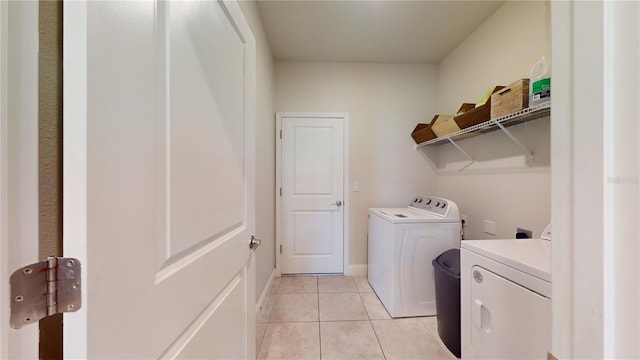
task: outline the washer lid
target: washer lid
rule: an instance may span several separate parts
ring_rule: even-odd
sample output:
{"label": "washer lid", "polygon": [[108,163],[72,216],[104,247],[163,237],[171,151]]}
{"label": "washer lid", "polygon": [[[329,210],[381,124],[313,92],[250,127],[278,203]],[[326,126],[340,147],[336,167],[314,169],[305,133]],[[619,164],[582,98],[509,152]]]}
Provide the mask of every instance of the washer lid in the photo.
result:
{"label": "washer lid", "polygon": [[426,222],[437,223],[446,223],[459,222],[459,220],[447,218],[427,213],[426,212],[413,210],[409,208],[369,208],[370,213],[383,217],[384,219],[393,223],[422,223]]}
{"label": "washer lid", "polygon": [[551,282],[551,242],[539,239],[517,239],[493,240],[463,240],[460,247],[484,256],[498,262],[516,269],[546,281]]}

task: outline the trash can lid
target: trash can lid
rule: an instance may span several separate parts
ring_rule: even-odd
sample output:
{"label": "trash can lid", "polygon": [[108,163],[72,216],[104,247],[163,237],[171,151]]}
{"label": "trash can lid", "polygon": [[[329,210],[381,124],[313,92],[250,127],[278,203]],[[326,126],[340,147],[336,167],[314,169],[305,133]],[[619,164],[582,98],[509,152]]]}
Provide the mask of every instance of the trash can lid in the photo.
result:
{"label": "trash can lid", "polygon": [[448,272],[453,276],[458,277],[460,276],[460,249],[454,248],[456,249],[449,249],[442,253],[432,261],[433,267],[437,266],[444,270]]}

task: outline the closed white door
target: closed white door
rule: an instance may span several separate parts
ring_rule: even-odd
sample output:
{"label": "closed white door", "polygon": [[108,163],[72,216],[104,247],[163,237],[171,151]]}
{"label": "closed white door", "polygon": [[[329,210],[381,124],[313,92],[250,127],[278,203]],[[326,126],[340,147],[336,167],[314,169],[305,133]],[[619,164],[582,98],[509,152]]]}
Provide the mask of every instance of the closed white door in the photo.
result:
{"label": "closed white door", "polygon": [[279,114],[282,132],[281,143],[281,182],[282,188],[281,207],[282,211],[281,238],[282,249],[281,260],[282,264],[281,272],[285,274],[320,273],[342,273],[344,261],[344,216],[345,212],[344,187],[344,146],[346,114],[322,115]]}
{"label": "closed white door", "polygon": [[206,1],[108,1],[64,2],[64,254],[79,258],[83,264],[83,303],[81,311],[64,315],[64,357],[77,359],[158,358],[241,359],[255,358],[254,279],[253,257],[249,246],[254,227],[254,136],[255,42],[236,2]]}

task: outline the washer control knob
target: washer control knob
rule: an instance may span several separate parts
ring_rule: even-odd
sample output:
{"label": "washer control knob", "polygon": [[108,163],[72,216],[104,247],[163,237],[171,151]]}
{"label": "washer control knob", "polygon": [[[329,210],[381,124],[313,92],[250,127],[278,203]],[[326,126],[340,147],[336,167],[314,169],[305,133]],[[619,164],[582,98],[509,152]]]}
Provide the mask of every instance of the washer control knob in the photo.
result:
{"label": "washer control knob", "polygon": [[441,208],[445,208],[446,207],[446,203],[442,203],[441,206]]}
{"label": "washer control knob", "polygon": [[429,205],[432,201],[432,199],[429,199],[427,203],[425,204]]}
{"label": "washer control knob", "polygon": [[437,202],[435,206],[438,207],[440,206],[440,202]]}

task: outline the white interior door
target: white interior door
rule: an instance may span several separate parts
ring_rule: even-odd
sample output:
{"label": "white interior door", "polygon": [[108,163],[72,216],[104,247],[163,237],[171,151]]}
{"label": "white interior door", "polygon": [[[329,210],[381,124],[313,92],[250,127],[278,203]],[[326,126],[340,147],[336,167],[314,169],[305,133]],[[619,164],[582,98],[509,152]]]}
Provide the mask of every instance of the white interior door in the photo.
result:
{"label": "white interior door", "polygon": [[207,1],[93,1],[64,3],[64,255],[79,258],[83,264],[83,308],[77,313],[65,314],[64,353],[67,358],[169,358],[230,359],[255,357],[254,272],[249,244],[254,227],[254,164],[255,42],[237,2]]}
{"label": "white interior door", "polygon": [[344,261],[344,161],[344,147],[346,114],[323,115],[279,114],[282,133],[281,148],[282,222],[281,226],[282,264],[281,272],[285,274],[308,273],[342,273]]}
{"label": "white interior door", "polygon": [[0,7],[0,211],[0,359],[38,359],[38,324],[32,324],[17,330],[9,328],[10,300],[9,277],[18,268],[38,261],[38,81],[38,3],[21,1],[1,1]]}

